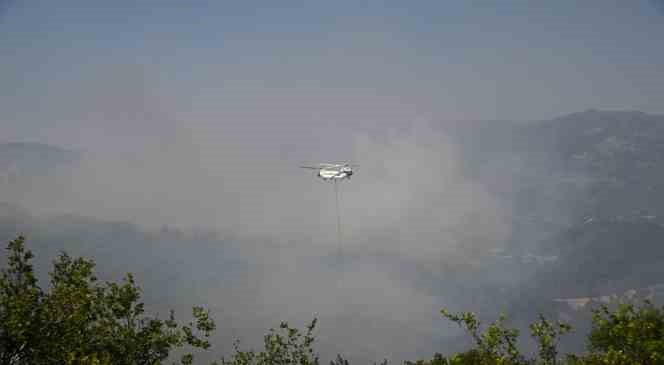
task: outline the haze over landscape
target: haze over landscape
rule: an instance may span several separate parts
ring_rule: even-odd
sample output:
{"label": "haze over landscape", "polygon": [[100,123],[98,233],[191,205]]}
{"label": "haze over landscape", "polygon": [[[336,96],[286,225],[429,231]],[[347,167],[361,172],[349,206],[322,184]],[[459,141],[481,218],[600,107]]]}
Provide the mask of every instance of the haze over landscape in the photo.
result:
{"label": "haze over landscape", "polygon": [[[229,352],[235,337],[250,345],[259,343],[265,330],[285,319],[299,325],[319,317],[319,349],[325,361],[341,352],[356,364],[388,359],[395,362],[461,349],[466,343],[459,329],[440,319],[440,308],[471,308],[491,318],[504,311],[521,327],[542,312],[557,318],[588,318],[582,303],[631,292],[661,300],[664,257],[664,67],[664,9],[660,1],[507,1],[491,5],[474,2],[324,2],[116,1],[104,4],[85,1],[0,1],[0,238],[4,243],[25,232],[44,275],[49,262],[60,250],[95,258],[102,279],[116,279],[126,272],[136,272],[149,308],[164,314],[171,307],[180,313],[197,304],[209,307],[219,326],[210,358]],[[303,163],[350,161],[360,165],[352,180],[340,183],[343,257],[339,261],[333,186],[316,179]],[[575,350],[582,340],[572,337],[564,346]]]}

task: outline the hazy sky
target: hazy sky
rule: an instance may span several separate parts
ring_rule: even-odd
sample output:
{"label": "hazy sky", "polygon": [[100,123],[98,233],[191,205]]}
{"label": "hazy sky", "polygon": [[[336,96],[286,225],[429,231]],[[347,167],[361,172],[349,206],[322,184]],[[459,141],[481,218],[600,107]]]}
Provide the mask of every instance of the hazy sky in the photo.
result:
{"label": "hazy sky", "polygon": [[[24,130],[50,130],[74,117],[63,112],[48,119],[46,113],[53,114],[53,96],[67,97],[83,82],[118,82],[115,77],[103,78],[121,68],[130,68],[158,86],[193,111],[223,109],[270,108],[274,118],[323,118],[330,122],[357,123],[362,121],[378,123],[385,114],[417,115],[437,119],[543,119],[588,108],[637,109],[648,112],[664,112],[660,97],[664,94],[664,47],[660,47],[664,31],[664,15],[656,0],[632,1],[609,0],[513,1],[486,2],[474,1],[239,1],[115,1],[111,2],[6,0],[0,22],[0,94],[2,123],[21,121]],[[306,106],[297,112],[278,107],[296,101]]]}

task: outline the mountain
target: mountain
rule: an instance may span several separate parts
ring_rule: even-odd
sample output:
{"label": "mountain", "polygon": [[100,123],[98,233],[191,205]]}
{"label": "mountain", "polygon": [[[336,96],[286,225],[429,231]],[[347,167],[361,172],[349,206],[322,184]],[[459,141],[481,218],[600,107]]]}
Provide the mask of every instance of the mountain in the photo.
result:
{"label": "mountain", "polygon": [[546,241],[542,246],[544,250],[559,257],[556,263],[550,266],[531,282],[531,287],[545,288],[556,297],[600,296],[625,291],[630,289],[650,286],[664,283],[664,226],[647,220],[623,221],[610,220],[612,221],[590,221],[574,226]]}
{"label": "mountain", "polygon": [[499,290],[479,287],[474,306],[483,311],[505,311],[527,331],[526,323],[540,313],[565,319],[589,319],[588,310],[607,298],[625,297],[625,293],[645,293],[657,301],[664,301],[660,288],[664,280],[664,116],[633,111],[608,111],[589,110],[548,120],[521,122],[497,121],[446,123],[441,126],[459,151],[462,173],[474,181],[483,184],[511,214],[512,235],[506,242],[497,242],[498,249],[488,253],[483,263],[484,276],[492,278]]}
{"label": "mountain", "polygon": [[605,111],[589,110],[543,121],[521,122],[478,122],[446,123],[441,126],[460,150],[462,172],[468,177],[480,182],[504,204],[505,209],[513,212],[514,248],[527,248],[534,241],[539,241],[590,218],[606,220],[640,217],[650,217],[659,222],[664,215],[664,116],[632,111]]}

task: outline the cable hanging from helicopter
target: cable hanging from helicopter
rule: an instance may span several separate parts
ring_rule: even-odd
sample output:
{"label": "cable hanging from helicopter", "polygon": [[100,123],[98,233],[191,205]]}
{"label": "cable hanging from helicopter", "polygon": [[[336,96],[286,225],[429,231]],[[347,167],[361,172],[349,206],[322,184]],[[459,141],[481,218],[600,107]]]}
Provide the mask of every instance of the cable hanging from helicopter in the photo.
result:
{"label": "cable hanging from helicopter", "polygon": [[354,174],[354,168],[358,167],[358,165],[347,163],[321,163],[311,166],[300,166],[301,168],[317,170],[317,177],[318,177],[325,181],[334,183],[336,210],[337,225],[338,247],[338,256],[342,257],[342,240],[341,219],[339,199],[339,192],[337,182],[346,179],[350,180],[352,175]]}

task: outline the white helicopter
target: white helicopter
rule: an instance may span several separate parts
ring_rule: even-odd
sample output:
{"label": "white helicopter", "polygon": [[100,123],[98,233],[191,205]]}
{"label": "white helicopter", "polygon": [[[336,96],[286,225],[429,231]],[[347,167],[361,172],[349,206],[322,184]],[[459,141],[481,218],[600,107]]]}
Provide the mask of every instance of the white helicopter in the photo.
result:
{"label": "white helicopter", "polygon": [[346,179],[350,179],[353,174],[353,168],[358,166],[353,164],[347,163],[320,163],[313,166],[299,166],[302,168],[309,169],[318,170],[317,176],[322,179],[326,181],[334,181]]}

